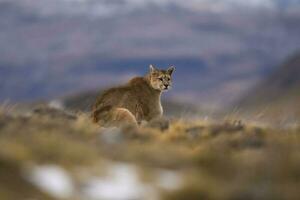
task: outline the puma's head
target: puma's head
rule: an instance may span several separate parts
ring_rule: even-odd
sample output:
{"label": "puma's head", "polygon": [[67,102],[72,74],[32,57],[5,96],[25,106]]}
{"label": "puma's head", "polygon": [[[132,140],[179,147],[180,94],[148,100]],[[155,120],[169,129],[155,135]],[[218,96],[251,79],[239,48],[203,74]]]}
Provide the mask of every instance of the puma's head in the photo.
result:
{"label": "puma's head", "polygon": [[170,67],[166,70],[162,70],[158,69],[152,65],[150,65],[150,71],[149,75],[150,85],[155,89],[161,91],[166,91],[170,89],[172,85],[172,73],[174,72],[175,68],[172,66]]}

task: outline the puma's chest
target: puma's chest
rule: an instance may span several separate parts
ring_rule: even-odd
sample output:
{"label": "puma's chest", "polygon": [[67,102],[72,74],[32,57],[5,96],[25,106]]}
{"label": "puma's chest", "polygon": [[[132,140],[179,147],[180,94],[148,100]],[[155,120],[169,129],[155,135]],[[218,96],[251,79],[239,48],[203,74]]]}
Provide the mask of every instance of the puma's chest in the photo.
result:
{"label": "puma's chest", "polygon": [[160,99],[156,99],[156,101],[152,102],[152,105],[150,107],[150,113],[151,113],[153,117],[159,117],[163,115],[163,109]]}
{"label": "puma's chest", "polygon": [[158,109],[159,115],[163,115],[163,108],[160,100],[158,104]]}
{"label": "puma's chest", "polygon": [[153,98],[142,99],[144,100],[140,102],[142,108],[142,112],[145,119],[150,120],[154,118],[161,117],[163,114],[163,108],[161,102],[160,96],[156,96],[156,98],[152,97]]}

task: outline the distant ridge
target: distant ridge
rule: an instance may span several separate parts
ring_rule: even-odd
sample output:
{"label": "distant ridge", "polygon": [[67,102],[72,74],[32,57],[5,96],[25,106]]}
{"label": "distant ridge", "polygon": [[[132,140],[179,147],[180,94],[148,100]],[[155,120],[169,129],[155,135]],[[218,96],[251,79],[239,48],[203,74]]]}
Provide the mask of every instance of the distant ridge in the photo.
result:
{"label": "distant ridge", "polygon": [[299,117],[300,115],[300,52],[289,58],[275,71],[268,77],[252,89],[242,98],[238,104],[239,108],[250,113],[259,113],[266,116],[278,118],[282,118]]}
{"label": "distant ridge", "polygon": [[299,6],[299,2],[296,0],[250,0],[246,1],[236,0],[224,0],[220,1],[214,0],[190,0],[186,1],[178,0],[163,0],[159,1],[155,0],[114,0],[112,1],[104,0],[46,0],[39,2],[32,0],[22,1],[24,0],[0,0],[0,3],[4,3],[17,2],[20,6],[30,7],[29,9],[46,15],[61,14],[92,14],[98,17],[105,17],[133,11],[137,9],[143,9],[152,6],[156,8],[162,8],[173,7],[183,8],[189,11],[200,12],[208,11],[211,12],[225,12],[232,11],[238,8],[275,10],[278,9],[286,11],[291,10],[297,6]]}

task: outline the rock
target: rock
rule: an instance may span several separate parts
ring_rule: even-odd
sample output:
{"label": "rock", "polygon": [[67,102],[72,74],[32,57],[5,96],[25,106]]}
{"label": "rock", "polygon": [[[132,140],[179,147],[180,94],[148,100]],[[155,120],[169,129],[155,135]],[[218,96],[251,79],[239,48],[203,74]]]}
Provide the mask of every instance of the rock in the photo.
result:
{"label": "rock", "polygon": [[165,118],[159,118],[155,119],[149,122],[144,126],[147,127],[148,127],[161,130],[162,131],[168,130],[169,128],[169,120]]}
{"label": "rock", "polygon": [[120,128],[113,127],[111,128],[100,128],[100,137],[101,141],[102,141],[106,144],[112,145],[113,144],[117,144],[121,142],[122,142],[123,138],[122,132]]}
{"label": "rock", "polygon": [[47,106],[41,105],[43,106],[38,106],[33,109],[32,114],[34,115],[47,116],[51,118],[57,118],[71,120],[76,120],[77,118],[77,116],[73,114],[63,110]]}
{"label": "rock", "polygon": [[200,136],[203,131],[205,128],[202,126],[196,126],[188,128],[185,130],[189,138],[190,137],[192,139],[194,139]]}

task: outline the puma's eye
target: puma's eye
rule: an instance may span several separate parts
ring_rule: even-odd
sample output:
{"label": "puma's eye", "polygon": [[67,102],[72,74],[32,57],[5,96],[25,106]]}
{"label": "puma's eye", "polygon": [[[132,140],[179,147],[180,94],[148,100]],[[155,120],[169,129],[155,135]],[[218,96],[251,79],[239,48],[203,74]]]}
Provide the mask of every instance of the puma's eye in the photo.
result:
{"label": "puma's eye", "polygon": [[168,78],[167,77],[167,81],[170,81],[172,79]]}
{"label": "puma's eye", "polygon": [[163,81],[163,78],[159,78],[160,81]]}

